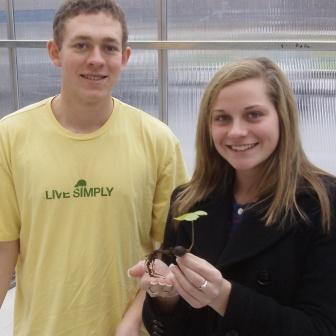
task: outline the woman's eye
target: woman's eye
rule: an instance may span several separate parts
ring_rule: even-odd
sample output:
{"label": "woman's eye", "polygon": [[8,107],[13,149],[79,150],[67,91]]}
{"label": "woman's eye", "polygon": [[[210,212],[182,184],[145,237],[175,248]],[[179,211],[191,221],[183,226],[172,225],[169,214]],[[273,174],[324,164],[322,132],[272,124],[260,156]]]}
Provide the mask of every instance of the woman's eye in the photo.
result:
{"label": "woman's eye", "polygon": [[214,117],[214,121],[223,122],[228,122],[230,119],[230,117],[225,115],[219,115]]}
{"label": "woman's eye", "polygon": [[257,111],[253,111],[248,113],[248,118],[252,120],[258,119],[261,115],[261,113]]}

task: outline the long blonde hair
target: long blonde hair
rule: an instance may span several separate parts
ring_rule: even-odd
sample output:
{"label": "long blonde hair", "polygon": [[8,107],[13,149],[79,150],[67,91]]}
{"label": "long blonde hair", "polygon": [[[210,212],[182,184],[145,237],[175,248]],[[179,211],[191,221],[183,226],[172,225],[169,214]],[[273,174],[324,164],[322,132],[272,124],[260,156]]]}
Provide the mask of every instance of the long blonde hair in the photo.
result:
{"label": "long blonde hair", "polygon": [[308,160],[303,150],[299,136],[297,107],[294,94],[287,79],[279,67],[267,58],[253,58],[240,60],[224,66],[217,72],[209,83],[202,98],[199,112],[196,136],[196,160],[194,173],[189,183],[187,183],[179,194],[174,204],[174,213],[178,214],[188,211],[192,206],[208,197],[219,188],[227,187],[233,183],[235,173],[233,168],[216,150],[213,144],[210,127],[211,119],[211,109],[220,91],[225,87],[231,84],[248,79],[261,78],[265,82],[268,96],[272,102],[278,113],[280,132],[279,142],[276,149],[263,165],[262,179],[258,184],[257,194],[259,198],[259,203],[267,197],[271,201],[264,215],[266,226],[274,225],[285,215],[294,216],[298,214],[307,221],[305,214],[296,201],[299,188],[306,182],[310,189],[315,192],[320,203],[322,226],[327,233],[330,229],[331,223],[331,206],[327,191],[321,177],[328,174],[315,166]]}

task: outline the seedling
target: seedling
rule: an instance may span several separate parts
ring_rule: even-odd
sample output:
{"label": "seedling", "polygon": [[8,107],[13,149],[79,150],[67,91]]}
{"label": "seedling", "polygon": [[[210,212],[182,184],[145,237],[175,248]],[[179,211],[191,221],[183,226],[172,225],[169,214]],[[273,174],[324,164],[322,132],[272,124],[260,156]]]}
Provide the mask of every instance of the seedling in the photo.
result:
{"label": "seedling", "polygon": [[174,256],[180,257],[189,252],[190,252],[194,244],[195,237],[194,228],[194,222],[201,216],[207,215],[207,212],[200,210],[188,213],[186,213],[173,219],[180,221],[187,221],[191,222],[191,243],[188,249],[184,247],[180,246],[170,247],[166,249],[158,249],[154,250],[148,255],[146,257],[145,266],[146,264],[147,273],[152,277],[163,277],[163,276],[155,272],[154,267],[155,260],[161,255]]}

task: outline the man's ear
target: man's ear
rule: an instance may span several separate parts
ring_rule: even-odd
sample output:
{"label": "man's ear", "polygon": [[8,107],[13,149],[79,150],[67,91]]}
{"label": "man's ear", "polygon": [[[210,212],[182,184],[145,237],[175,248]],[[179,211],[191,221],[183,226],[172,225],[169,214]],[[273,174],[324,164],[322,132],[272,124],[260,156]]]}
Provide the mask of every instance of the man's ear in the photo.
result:
{"label": "man's ear", "polygon": [[49,40],[47,44],[48,53],[51,60],[54,65],[58,67],[61,67],[62,65],[60,58],[60,51],[57,45],[53,40]]}
{"label": "man's ear", "polygon": [[123,68],[126,67],[127,64],[132,51],[130,47],[126,47],[124,51],[122,53],[122,64]]}

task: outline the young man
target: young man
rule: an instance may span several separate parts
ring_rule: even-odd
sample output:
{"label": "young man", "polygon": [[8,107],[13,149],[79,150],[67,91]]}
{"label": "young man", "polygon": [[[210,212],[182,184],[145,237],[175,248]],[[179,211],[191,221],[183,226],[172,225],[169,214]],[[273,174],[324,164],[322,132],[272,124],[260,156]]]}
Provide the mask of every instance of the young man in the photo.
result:
{"label": "young man", "polygon": [[61,6],[54,19],[54,39],[48,43],[49,56],[54,64],[62,69],[61,89],[60,94],[27,107],[5,117],[0,124],[0,305],[4,299],[15,265],[17,277],[14,335],[46,336],[63,335],[134,336],[139,334],[143,293],[137,293],[137,284],[127,277],[126,270],[152,249],[152,241],[161,241],[171,192],[178,185],[186,181],[185,168],[177,139],[163,123],[139,110],[111,97],[111,92],[132,51],[126,46],[127,30],[123,11],[111,0],[71,0]]}

